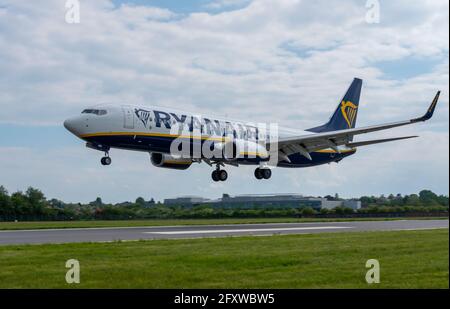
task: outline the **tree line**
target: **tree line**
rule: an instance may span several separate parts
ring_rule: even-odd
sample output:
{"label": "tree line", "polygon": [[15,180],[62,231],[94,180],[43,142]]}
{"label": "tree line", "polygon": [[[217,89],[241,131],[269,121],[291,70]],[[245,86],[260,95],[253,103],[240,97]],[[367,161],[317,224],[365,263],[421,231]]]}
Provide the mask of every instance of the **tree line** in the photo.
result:
{"label": "tree line", "polygon": [[[308,207],[269,207],[256,207],[250,208],[244,204],[229,208],[214,207],[210,205],[197,205],[190,207],[179,205],[172,205],[168,206],[161,203],[139,197],[133,202],[126,202],[114,204],[103,203],[101,197],[87,204],[77,203],[68,203],[55,199],[47,199],[40,189],[30,187],[25,192],[19,191],[9,194],[4,187],[0,185],[0,221],[11,221],[16,220],[23,221],[46,220],[103,220],[146,219],[173,219],[208,218],[295,217],[321,215],[378,214],[401,213],[439,213],[448,212],[449,196],[437,195],[429,190],[422,190],[419,194],[379,196],[364,196],[360,198],[363,207],[356,211],[350,208],[340,207],[318,210]],[[337,195],[333,197],[325,196],[329,199],[340,199]]]}

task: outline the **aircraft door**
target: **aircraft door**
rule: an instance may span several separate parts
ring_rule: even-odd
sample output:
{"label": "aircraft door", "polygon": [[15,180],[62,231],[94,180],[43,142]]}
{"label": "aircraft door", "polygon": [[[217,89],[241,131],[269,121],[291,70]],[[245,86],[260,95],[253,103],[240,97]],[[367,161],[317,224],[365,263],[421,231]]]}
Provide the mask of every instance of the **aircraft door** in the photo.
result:
{"label": "aircraft door", "polygon": [[131,107],[127,106],[122,106],[122,109],[124,117],[124,128],[129,129],[134,129],[134,113]]}

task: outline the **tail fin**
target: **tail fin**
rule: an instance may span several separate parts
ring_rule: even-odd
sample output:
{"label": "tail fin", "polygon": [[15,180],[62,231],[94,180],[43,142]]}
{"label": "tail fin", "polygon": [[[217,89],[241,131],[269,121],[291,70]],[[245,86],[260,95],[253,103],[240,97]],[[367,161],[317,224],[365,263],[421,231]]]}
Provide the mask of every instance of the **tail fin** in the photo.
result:
{"label": "tail fin", "polygon": [[316,127],[308,129],[307,131],[316,132],[316,133],[332,131],[347,129],[355,127],[360,96],[362,84],[362,80],[358,78],[354,78],[354,79],[343,98],[339,104],[336,110],[330,119],[326,124]]}

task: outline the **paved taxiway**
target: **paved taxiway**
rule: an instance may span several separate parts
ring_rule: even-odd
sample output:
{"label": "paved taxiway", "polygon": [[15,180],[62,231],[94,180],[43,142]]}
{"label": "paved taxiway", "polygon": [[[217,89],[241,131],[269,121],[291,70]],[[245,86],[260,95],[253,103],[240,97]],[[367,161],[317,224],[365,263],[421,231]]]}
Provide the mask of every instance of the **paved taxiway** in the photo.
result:
{"label": "paved taxiway", "polygon": [[337,222],[299,223],[248,224],[218,225],[174,226],[142,227],[104,228],[84,228],[60,229],[5,231],[0,231],[0,245],[13,244],[65,243],[78,242],[101,242],[122,240],[159,239],[182,238],[220,237],[231,236],[289,234],[298,234],[332,232],[375,231],[402,230],[417,230],[426,229],[449,228],[449,220],[395,220],[393,221],[369,221]]}

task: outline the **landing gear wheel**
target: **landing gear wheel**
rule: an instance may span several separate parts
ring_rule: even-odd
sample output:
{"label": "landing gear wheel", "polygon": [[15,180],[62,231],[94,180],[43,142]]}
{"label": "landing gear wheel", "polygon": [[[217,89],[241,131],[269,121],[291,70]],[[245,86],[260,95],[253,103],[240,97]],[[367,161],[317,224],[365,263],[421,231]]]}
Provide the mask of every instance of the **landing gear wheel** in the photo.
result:
{"label": "landing gear wheel", "polygon": [[263,179],[263,175],[261,170],[260,168],[256,168],[254,174],[256,178],[256,179],[260,180]]}
{"label": "landing gear wheel", "polygon": [[110,157],[103,157],[101,160],[101,164],[105,166],[106,166],[110,165],[112,161]]}
{"label": "landing gear wheel", "polygon": [[219,179],[219,174],[217,170],[214,170],[211,175],[211,176],[213,180],[213,181],[217,182],[221,179]]}
{"label": "landing gear wheel", "polygon": [[215,170],[211,174],[213,181],[217,182],[218,181],[223,181],[227,180],[228,176],[228,173],[224,170],[220,170],[219,168]]}
{"label": "landing gear wheel", "polygon": [[271,170],[269,169],[261,169],[261,173],[264,179],[270,179],[270,178],[272,174]]}
{"label": "landing gear wheel", "polygon": [[259,180],[264,179],[270,179],[272,174],[271,170],[267,168],[256,168],[254,173],[255,177]]}
{"label": "landing gear wheel", "polygon": [[225,170],[221,170],[217,172],[219,173],[218,174],[220,181],[224,181],[227,180],[228,176],[227,172]]}

